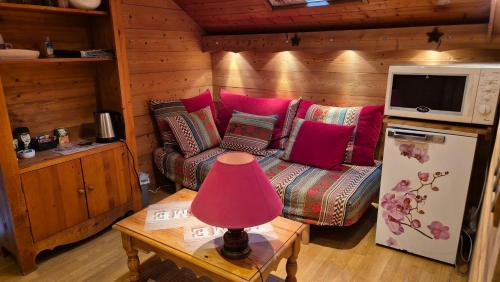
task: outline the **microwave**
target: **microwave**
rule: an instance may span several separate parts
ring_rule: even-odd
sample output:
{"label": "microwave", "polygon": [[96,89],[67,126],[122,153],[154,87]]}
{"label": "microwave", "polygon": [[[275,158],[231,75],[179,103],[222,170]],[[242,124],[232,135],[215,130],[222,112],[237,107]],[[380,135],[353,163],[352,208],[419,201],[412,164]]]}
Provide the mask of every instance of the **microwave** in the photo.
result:
{"label": "microwave", "polygon": [[385,115],[393,116],[474,124],[492,125],[495,119],[500,89],[500,64],[451,64],[449,65],[435,65],[431,66],[415,65],[408,65],[390,66],[389,70],[385,108]]}

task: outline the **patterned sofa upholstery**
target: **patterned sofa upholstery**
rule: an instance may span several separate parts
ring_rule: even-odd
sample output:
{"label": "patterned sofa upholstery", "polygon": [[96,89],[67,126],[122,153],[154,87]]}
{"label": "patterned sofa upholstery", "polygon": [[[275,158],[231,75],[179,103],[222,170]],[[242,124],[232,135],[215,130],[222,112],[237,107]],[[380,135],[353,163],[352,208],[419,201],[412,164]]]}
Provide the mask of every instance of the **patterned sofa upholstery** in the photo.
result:
{"label": "patterned sofa upholstery", "polygon": [[[349,226],[356,222],[363,214],[369,206],[372,200],[378,195],[381,173],[381,162],[376,162],[375,166],[364,166],[344,165],[342,171],[329,171],[284,161],[279,158],[283,151],[279,150],[268,150],[266,156],[255,156],[260,165],[276,189],[284,203],[283,217],[310,224],[336,226]],[[180,153],[171,149],[158,148],[154,153],[156,166],[170,180],[190,189],[197,190],[200,186],[218,155],[223,154],[226,150],[219,148],[213,148],[193,157],[185,159]]]}

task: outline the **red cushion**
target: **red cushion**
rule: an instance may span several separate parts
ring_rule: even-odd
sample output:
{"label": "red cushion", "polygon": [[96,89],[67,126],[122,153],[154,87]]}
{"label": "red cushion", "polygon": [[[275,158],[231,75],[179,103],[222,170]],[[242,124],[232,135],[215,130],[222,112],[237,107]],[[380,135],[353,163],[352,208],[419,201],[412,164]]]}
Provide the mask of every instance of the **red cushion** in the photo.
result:
{"label": "red cushion", "polygon": [[197,96],[180,100],[188,112],[190,113],[198,111],[206,107],[210,107],[210,110],[212,114],[213,119],[217,124],[217,118],[214,104],[210,90],[206,89],[204,92]]}
{"label": "red cushion", "polygon": [[343,107],[345,108],[323,106],[314,104],[308,101],[302,101],[297,112],[297,118],[302,118],[308,120],[340,125],[355,125],[353,135],[348,145],[344,162],[355,165],[366,166],[370,166],[374,165],[374,156],[379,137],[382,124],[384,107],[383,105],[356,107]]}
{"label": "red cushion", "polygon": [[220,102],[218,114],[218,128],[221,135],[225,133],[227,126],[232,115],[233,111],[238,111],[251,114],[265,116],[276,115],[278,118],[275,124],[270,145],[271,148],[279,148],[280,139],[284,137],[282,137],[283,128],[288,109],[292,99],[266,98],[260,98],[250,97],[222,90],[220,91]]}
{"label": "red cushion", "polygon": [[340,169],[343,161],[347,145],[355,126],[342,126],[306,120],[298,118],[294,120],[290,137],[284,153],[281,158],[293,162],[316,167],[330,170],[335,169]]}

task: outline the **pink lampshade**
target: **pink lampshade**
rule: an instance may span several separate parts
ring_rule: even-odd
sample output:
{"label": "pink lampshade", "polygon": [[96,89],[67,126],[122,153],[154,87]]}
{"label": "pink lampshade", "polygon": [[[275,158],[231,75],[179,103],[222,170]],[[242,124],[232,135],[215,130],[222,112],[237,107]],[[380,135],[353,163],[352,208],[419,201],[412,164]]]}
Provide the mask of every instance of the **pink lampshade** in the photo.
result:
{"label": "pink lampshade", "polygon": [[231,152],[218,157],[204,181],[191,205],[191,212],[200,220],[213,226],[235,229],[257,226],[263,224],[272,220],[282,212],[283,205],[276,191],[266,176],[253,156],[249,154],[241,152]]}

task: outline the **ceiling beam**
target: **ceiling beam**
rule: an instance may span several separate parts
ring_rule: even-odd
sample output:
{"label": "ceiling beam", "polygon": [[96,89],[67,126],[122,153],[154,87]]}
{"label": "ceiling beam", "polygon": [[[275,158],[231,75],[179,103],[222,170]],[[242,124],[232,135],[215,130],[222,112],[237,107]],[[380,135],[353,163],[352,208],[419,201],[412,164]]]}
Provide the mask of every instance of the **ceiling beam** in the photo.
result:
{"label": "ceiling beam", "polygon": [[363,50],[380,51],[403,50],[437,50],[441,51],[454,49],[475,48],[500,49],[500,36],[490,38],[488,34],[488,24],[471,24],[469,25],[456,25],[438,26],[439,31],[444,34],[439,42],[428,42],[428,33],[433,30],[435,26],[376,29],[354,30],[297,33],[301,43],[297,46],[292,46],[292,39],[296,33],[255,34],[239,35],[216,35],[203,37],[203,50],[211,52],[220,51],[231,51],[235,52],[248,51],[255,51],[274,52],[292,50],[314,49],[331,50]]}

